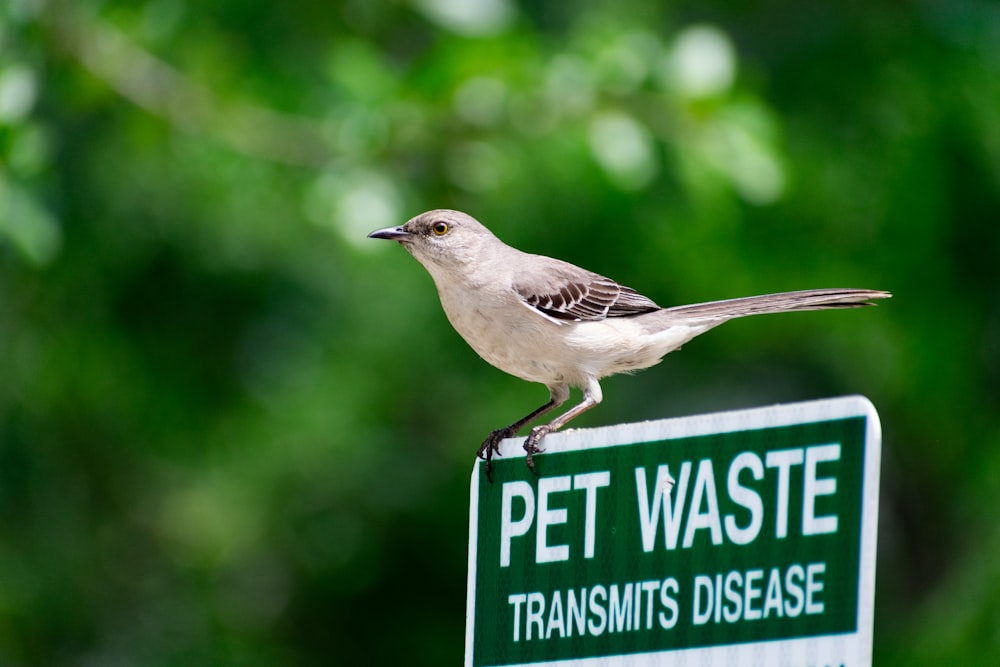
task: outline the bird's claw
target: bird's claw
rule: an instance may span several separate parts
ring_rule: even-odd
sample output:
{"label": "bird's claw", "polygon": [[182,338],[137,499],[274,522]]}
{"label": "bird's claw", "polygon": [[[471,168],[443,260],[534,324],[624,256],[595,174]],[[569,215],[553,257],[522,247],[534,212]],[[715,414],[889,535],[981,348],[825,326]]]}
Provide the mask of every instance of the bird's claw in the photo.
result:
{"label": "bird's claw", "polygon": [[535,473],[535,468],[532,455],[546,451],[539,445],[540,441],[550,432],[543,424],[532,429],[529,435],[525,440],[523,447],[526,453],[526,462],[527,466],[532,473]]}
{"label": "bird's claw", "polygon": [[492,431],[482,444],[477,452],[477,457],[485,461],[486,476],[489,482],[492,483],[492,459],[494,455],[501,456],[500,447],[500,443],[505,439],[513,436],[509,428],[505,428]]}
{"label": "bird's claw", "polygon": [[[485,468],[488,481],[492,484],[492,459],[494,455],[501,456],[500,444],[503,440],[514,436],[517,433],[508,427],[492,431],[482,444],[477,452],[477,457],[485,461]],[[533,428],[524,443],[523,447],[526,453],[526,462],[528,469],[535,473],[535,468],[532,455],[546,451],[538,444],[550,431],[545,424]]]}

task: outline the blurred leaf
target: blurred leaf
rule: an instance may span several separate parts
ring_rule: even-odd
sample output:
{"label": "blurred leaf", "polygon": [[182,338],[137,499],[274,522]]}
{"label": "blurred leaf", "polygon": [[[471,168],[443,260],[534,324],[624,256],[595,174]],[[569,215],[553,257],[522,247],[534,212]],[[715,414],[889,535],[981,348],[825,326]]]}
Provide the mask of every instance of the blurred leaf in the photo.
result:
{"label": "blurred leaf", "polygon": [[37,266],[43,266],[51,262],[59,252],[62,241],[62,235],[57,220],[24,189],[7,179],[0,172],[0,238],[15,246],[26,260]]}

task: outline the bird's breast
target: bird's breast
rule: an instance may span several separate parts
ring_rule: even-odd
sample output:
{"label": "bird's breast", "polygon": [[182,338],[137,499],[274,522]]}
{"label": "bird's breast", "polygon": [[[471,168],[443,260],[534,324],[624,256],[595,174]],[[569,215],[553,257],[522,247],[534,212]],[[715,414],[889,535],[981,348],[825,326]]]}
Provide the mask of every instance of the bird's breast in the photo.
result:
{"label": "bird's breast", "polygon": [[566,356],[552,345],[559,339],[558,325],[530,309],[511,291],[443,289],[439,285],[439,294],[443,308],[452,326],[484,360],[503,371],[526,380],[550,385],[572,381],[563,360]]}

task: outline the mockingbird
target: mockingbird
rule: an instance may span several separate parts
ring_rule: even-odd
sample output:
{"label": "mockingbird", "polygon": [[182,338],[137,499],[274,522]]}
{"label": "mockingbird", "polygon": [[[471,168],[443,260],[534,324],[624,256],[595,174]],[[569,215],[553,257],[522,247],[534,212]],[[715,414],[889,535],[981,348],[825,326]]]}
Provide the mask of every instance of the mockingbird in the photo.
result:
{"label": "mockingbird", "polygon": [[525,380],[545,384],[551,395],[547,403],[506,427],[492,431],[476,452],[485,461],[487,476],[491,479],[491,462],[503,439],[513,437],[529,422],[565,403],[573,386],[583,390],[583,400],[551,422],[533,427],[524,443],[527,466],[534,470],[532,455],[541,451],[540,440],[602,401],[600,378],[650,367],[694,337],[735,317],[790,311],[848,308],[871,305],[870,300],[890,297],[889,292],[863,289],[822,289],[797,291],[665,308],[633,290],[610,279],[557,259],[525,253],[506,245],[473,217],[454,210],[429,210],[400,226],[373,231],[368,237],[397,241],[425,267],[435,282],[443,309],[452,326],[483,359],[501,370]]}

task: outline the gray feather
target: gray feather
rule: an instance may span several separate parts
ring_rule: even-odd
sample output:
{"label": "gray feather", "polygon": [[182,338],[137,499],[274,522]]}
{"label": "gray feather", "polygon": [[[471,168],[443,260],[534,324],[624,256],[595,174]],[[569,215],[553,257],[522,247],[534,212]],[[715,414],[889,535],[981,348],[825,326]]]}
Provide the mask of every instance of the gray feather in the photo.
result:
{"label": "gray feather", "polygon": [[666,309],[665,314],[722,321],[744,316],[782,312],[861,307],[875,305],[871,300],[891,297],[888,292],[863,289],[832,289],[805,290],[716,301],[675,307]]}
{"label": "gray feather", "polygon": [[513,285],[514,290],[525,303],[552,318],[575,321],[598,321],[610,317],[628,317],[661,309],[656,303],[632,289],[610,279],[558,260],[538,257],[544,267],[542,271],[523,272],[518,275]]}

